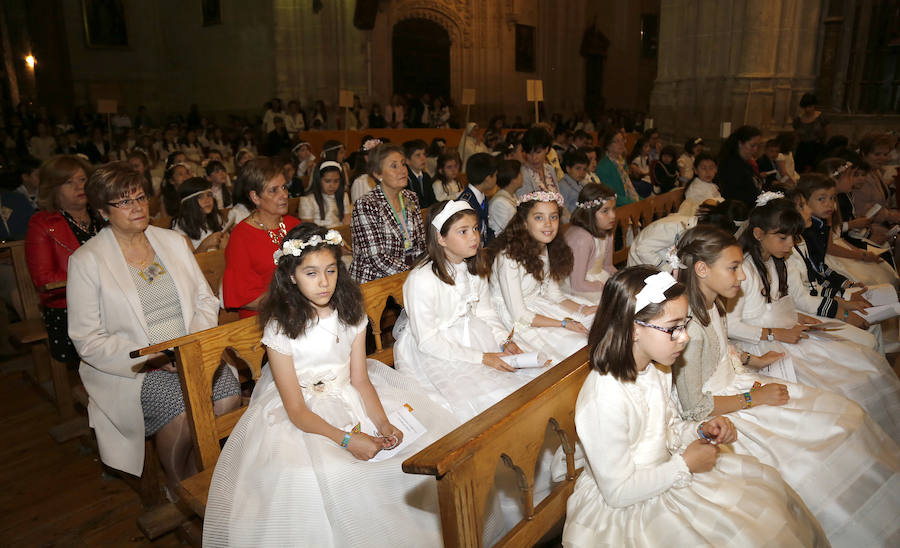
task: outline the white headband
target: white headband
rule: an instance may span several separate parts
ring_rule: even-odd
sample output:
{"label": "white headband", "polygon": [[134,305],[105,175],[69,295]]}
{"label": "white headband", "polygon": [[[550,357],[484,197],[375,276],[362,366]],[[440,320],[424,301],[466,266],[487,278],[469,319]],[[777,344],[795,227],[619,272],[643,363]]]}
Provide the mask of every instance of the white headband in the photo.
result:
{"label": "white headband", "polygon": [[452,200],[448,202],[440,212],[436,215],[432,221],[432,225],[439,231],[441,230],[445,222],[454,214],[460,211],[470,210],[474,212],[474,209],[465,201]]}
{"label": "white headband", "polygon": [[779,192],[764,192],[758,196],[755,203],[756,207],[762,207],[771,201],[776,199],[780,199],[785,197],[783,193]]}
{"label": "white headband", "polygon": [[322,150],[321,154],[319,155],[323,158],[324,158],[326,153],[331,151],[333,150],[337,150],[343,147],[345,145],[341,144],[338,144]]}
{"label": "white headband", "polygon": [[211,193],[211,189],[207,189],[205,190],[201,190],[193,193],[187,196],[186,196],[180,200],[182,203],[190,199],[203,194],[207,193]]}
{"label": "white headband", "polygon": [[320,172],[327,168],[332,167],[336,168],[340,171],[342,171],[342,167],[341,166],[338,162],[334,161],[325,161],[320,164],[318,168]]}
{"label": "white headband", "polygon": [[332,229],[327,232],[324,238],[318,234],[314,235],[307,240],[294,239],[284,241],[281,247],[273,253],[274,264],[278,265],[279,260],[282,256],[289,255],[297,257],[301,255],[304,248],[323,244],[334,245],[342,245],[343,241],[342,237],[338,231]]}
{"label": "white headband", "polygon": [[666,301],[665,291],[674,286],[677,282],[673,276],[666,272],[659,272],[644,279],[644,286],[635,298],[635,308],[634,313],[636,314],[651,304],[658,304]]}
{"label": "white headband", "polygon": [[830,177],[835,179],[839,176],[845,171],[854,165],[850,162],[845,162],[845,163],[830,173]]}

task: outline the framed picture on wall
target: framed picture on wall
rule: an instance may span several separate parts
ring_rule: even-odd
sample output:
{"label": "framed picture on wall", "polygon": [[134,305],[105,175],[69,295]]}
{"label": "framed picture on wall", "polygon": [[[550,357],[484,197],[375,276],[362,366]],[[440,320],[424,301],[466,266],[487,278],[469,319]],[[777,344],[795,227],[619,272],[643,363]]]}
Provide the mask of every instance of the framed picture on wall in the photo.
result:
{"label": "framed picture on wall", "polygon": [[85,40],[88,47],[95,48],[123,48],[128,47],[127,29],[126,24],[125,9],[123,0],[82,0],[82,10],[85,33]]}
{"label": "framed picture on wall", "polygon": [[202,22],[203,26],[209,26],[222,24],[221,0],[201,0],[202,14]]}
{"label": "framed picture on wall", "polygon": [[535,57],[535,26],[515,24],[515,70],[518,72],[535,72],[536,68]]}

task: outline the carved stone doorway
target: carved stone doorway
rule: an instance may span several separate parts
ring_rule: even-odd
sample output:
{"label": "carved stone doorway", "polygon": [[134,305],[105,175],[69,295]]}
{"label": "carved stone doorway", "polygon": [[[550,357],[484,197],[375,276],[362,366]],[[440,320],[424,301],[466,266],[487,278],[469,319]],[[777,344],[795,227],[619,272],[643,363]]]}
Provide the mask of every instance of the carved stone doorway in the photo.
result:
{"label": "carved stone doorway", "polygon": [[450,38],[448,32],[438,23],[423,18],[411,18],[400,21],[394,26],[392,36],[393,80],[394,93],[409,93],[419,96],[425,93],[446,98],[450,96]]}

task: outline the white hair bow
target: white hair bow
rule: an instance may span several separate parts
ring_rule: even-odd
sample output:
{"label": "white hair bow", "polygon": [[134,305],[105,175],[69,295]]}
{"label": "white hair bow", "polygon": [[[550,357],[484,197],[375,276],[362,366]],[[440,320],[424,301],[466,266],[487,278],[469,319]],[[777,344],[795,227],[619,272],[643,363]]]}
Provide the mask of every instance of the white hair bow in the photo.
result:
{"label": "white hair bow", "polygon": [[635,314],[636,314],[651,304],[658,304],[666,301],[665,292],[677,283],[672,275],[666,272],[659,272],[644,279],[644,286],[635,298]]}
{"label": "white hair bow", "polygon": [[672,245],[668,250],[665,258],[671,270],[685,269],[686,265],[682,262],[678,256],[676,247]]}

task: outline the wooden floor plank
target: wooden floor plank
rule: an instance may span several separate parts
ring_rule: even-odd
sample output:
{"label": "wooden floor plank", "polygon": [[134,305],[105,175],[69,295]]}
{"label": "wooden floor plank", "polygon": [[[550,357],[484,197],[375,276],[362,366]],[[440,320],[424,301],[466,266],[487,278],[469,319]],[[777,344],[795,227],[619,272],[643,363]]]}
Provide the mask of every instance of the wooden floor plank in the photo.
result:
{"label": "wooden floor plank", "polygon": [[19,371],[0,372],[0,431],[4,432],[7,443],[0,447],[0,483],[5,487],[0,492],[0,546],[149,546],[158,547],[183,546],[173,532],[152,543],[146,540],[136,526],[136,520],[142,509],[138,495],[121,480],[105,477],[97,456],[84,451],[78,438],[59,444],[55,443],[47,432],[61,420],[54,406],[40,395],[36,386],[23,378]]}

